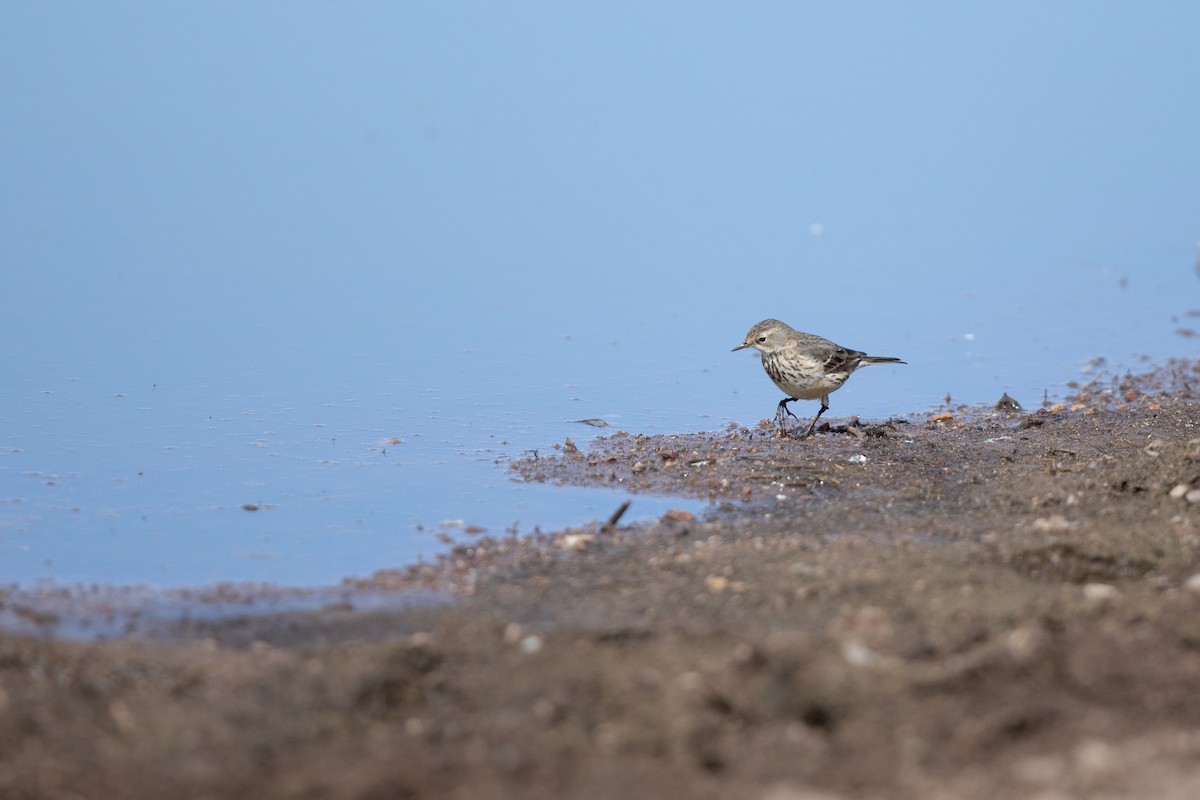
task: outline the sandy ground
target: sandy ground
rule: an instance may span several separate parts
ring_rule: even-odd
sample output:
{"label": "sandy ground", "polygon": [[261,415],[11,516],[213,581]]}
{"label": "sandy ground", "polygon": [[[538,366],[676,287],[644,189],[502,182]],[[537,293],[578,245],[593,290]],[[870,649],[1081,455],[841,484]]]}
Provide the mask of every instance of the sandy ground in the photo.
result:
{"label": "sandy ground", "polygon": [[486,539],[459,547],[436,564],[379,574],[355,589],[432,592],[455,602],[363,611],[341,602],[316,611],[258,615],[170,626],[152,637],[83,642],[9,633],[0,639],[0,798],[552,798],[661,797],[829,800],[836,798],[1197,798],[1200,790],[1200,365],[1173,362],[1151,374],[1085,386],[1066,403],[1033,412],[959,408],[872,424],[835,427],[803,441],[758,426],[690,436],[605,436],[583,451],[566,443],[512,466],[526,480],[627,485],[634,490],[714,498],[719,508],[709,519],[676,512],[649,526],[580,529],[526,539]]}

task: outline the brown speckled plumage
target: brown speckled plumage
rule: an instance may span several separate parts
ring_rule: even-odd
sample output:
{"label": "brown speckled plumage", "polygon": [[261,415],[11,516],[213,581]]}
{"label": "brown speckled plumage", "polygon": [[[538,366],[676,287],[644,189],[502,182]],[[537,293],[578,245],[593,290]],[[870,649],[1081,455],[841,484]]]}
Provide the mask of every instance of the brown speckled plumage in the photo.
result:
{"label": "brown speckled plumage", "polygon": [[878,357],[840,346],[829,340],[812,334],[797,331],[779,320],[767,319],[753,326],[748,332],[743,342],[732,350],[751,348],[760,351],[764,369],[773,382],[788,396],[778,404],[776,420],[782,423],[786,415],[796,416],[787,408],[787,403],[797,400],[821,399],[821,407],[805,435],[812,433],[820,417],[828,408],[828,395],[841,387],[854,371],[863,365],[883,363],[904,364],[900,359],[892,357]]}

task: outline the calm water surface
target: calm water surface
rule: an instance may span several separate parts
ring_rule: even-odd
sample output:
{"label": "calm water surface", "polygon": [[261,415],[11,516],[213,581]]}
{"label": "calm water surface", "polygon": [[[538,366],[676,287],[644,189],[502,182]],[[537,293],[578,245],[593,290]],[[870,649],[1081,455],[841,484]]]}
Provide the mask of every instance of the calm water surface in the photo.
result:
{"label": "calm water surface", "polygon": [[[2,409],[0,537],[4,579],[177,585],[236,580],[315,584],[411,562],[440,552],[439,533],[461,537],[464,525],[484,526],[491,534],[549,529],[605,518],[623,498],[614,492],[515,483],[506,468],[509,460],[572,438],[583,447],[602,431],[571,420],[605,418],[616,429],[647,433],[718,430],[731,421],[750,424],[771,413],[778,398],[754,356],[727,352],[742,337],[745,313],[733,320],[715,297],[708,313],[726,320],[724,334],[679,312],[612,324],[605,335],[562,319],[533,340],[506,333],[503,309],[474,319],[474,341],[421,343],[420,331],[437,330],[433,320],[394,335],[396,351],[429,347],[437,356],[353,352],[327,369],[321,364],[247,362],[232,339],[209,354],[208,372],[194,374],[174,363],[106,372],[103,361],[64,363],[24,354],[25,374],[9,372]],[[1106,274],[1037,292],[955,324],[927,310],[890,332],[852,308],[827,318],[826,327],[845,328],[847,344],[905,357],[910,365],[865,370],[832,398],[833,415],[885,416],[933,408],[949,393],[959,402],[990,402],[1006,390],[1030,407],[1066,391],[1064,382],[1092,375],[1094,357],[1105,357],[1108,369],[1139,368],[1149,358],[1189,354],[1195,340],[1178,332],[1200,323],[1180,301],[1197,277],[1180,269],[1121,284]],[[630,516],[656,516],[669,507],[704,508],[701,503],[638,496]],[[656,297],[629,298],[652,316]],[[787,307],[776,305],[763,311],[786,317]]]}

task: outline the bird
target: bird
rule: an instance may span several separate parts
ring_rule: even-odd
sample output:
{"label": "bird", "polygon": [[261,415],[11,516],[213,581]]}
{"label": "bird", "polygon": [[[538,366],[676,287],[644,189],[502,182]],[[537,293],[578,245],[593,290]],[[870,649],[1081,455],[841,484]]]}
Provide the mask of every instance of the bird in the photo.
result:
{"label": "bird", "polygon": [[817,335],[798,331],[777,319],[766,319],[751,327],[742,343],[733,348],[733,352],[749,348],[759,350],[764,369],[775,385],[787,395],[777,406],[776,423],[782,426],[788,416],[798,419],[786,405],[796,400],[820,399],[821,405],[803,437],[812,435],[820,416],[829,409],[829,395],[841,387],[857,368],[871,364],[907,364],[898,358],[871,356],[863,352],[844,347]]}

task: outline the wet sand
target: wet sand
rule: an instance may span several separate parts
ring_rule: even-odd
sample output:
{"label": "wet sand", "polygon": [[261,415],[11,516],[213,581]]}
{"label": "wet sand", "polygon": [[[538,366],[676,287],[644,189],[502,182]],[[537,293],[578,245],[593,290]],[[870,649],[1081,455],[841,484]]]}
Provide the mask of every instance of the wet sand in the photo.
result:
{"label": "wet sand", "polygon": [[1030,411],[960,408],[833,428],[802,441],[761,426],[679,436],[613,434],[582,449],[566,443],[512,466],[525,480],[629,486],[631,490],[712,498],[715,513],[702,519],[674,512],[652,525],[592,527],[526,538],[479,539],[430,564],[380,574],[346,588],[372,592],[417,590],[455,601],[356,611],[351,600],[313,611],[188,620],[143,637],[87,642],[9,633],[0,638],[0,797],[503,798],[687,797],[822,800],[833,798],[1200,798],[1200,365],[1175,361],[1154,372],[1085,385],[1061,405]]}

